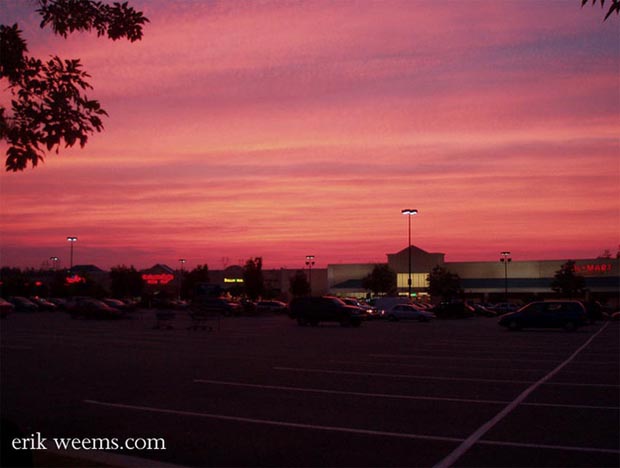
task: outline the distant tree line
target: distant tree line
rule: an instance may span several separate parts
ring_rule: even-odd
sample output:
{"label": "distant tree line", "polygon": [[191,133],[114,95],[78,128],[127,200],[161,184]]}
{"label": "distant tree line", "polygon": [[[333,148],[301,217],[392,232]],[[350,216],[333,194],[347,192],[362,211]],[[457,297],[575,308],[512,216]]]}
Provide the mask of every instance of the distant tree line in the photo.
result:
{"label": "distant tree line", "polygon": [[[0,297],[21,296],[66,297],[71,296],[113,297],[118,298],[140,297],[145,294],[145,283],[140,272],[132,266],[119,265],[112,268],[109,273],[109,290],[87,274],[81,275],[81,281],[67,283],[68,274],[67,270],[31,269],[22,270],[18,268],[4,267],[0,269]],[[282,291],[270,291],[265,285],[262,269],[262,257],[248,259],[243,268],[243,282],[228,291],[235,296],[244,296],[254,301],[260,298],[274,298]],[[462,297],[461,278],[440,265],[434,267],[428,277],[428,286],[425,290],[433,297],[448,301]],[[555,274],[549,287],[560,296],[567,298],[581,297],[586,291],[585,277],[575,272],[575,261],[569,259]],[[397,295],[396,273],[387,265],[376,265],[373,269],[362,281],[362,287],[374,295]],[[178,272],[182,298],[191,299],[198,283],[209,283],[209,266],[205,264],[188,271]],[[289,293],[294,297],[310,295],[311,289],[306,273],[300,269],[289,280]]]}

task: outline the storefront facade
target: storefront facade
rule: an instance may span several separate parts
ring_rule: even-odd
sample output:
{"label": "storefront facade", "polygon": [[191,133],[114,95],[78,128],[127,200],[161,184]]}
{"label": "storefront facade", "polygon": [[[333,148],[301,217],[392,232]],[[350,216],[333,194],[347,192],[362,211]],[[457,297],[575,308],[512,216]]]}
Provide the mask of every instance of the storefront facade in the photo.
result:
{"label": "storefront facade", "polygon": [[[507,298],[512,301],[521,301],[537,298],[544,298],[558,296],[550,287],[556,273],[569,259],[555,260],[511,261],[507,263],[499,261],[489,262],[446,262],[444,253],[431,253],[412,245],[411,250],[411,269],[409,265],[409,252],[407,248],[396,253],[387,255],[387,265],[396,272],[398,293],[406,295],[408,291],[409,270],[412,280],[412,295],[425,296],[428,285],[428,276],[435,266],[441,266],[460,277],[463,291],[463,298],[481,301],[503,301]],[[593,259],[575,259],[575,273],[584,277],[587,291],[585,299],[596,299],[617,304],[620,289],[619,258],[595,258]],[[363,264],[351,264],[347,265],[328,265],[328,287],[331,294],[341,295],[364,296],[369,292],[361,288],[362,279],[371,272],[375,265]]]}

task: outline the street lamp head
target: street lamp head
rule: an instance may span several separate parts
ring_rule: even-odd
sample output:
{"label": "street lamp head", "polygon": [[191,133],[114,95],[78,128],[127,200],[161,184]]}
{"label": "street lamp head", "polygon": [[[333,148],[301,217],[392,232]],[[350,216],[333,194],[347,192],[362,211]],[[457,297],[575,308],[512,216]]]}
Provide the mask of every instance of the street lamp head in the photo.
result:
{"label": "street lamp head", "polygon": [[512,254],[508,251],[503,251],[502,253],[501,251],[501,256],[500,261],[503,262],[507,263],[512,261],[511,257],[510,259],[510,254]]}
{"label": "street lamp head", "polygon": [[79,239],[75,236],[68,236],[67,239],[67,241],[71,242],[75,242]]}
{"label": "street lamp head", "polygon": [[402,211],[401,209],[401,214],[405,215],[409,215],[410,216],[418,214],[418,210],[416,209],[403,209]]}

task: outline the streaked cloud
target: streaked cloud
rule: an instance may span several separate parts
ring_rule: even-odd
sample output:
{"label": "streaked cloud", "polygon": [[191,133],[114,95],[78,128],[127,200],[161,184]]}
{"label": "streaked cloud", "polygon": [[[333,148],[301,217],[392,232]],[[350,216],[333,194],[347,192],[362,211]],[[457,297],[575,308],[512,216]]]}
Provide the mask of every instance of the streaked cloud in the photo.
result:
{"label": "streaked cloud", "polygon": [[[617,247],[620,228],[619,97],[617,74],[620,58],[615,17],[602,24],[599,11],[559,2],[517,1],[434,2],[428,1],[198,2],[161,0],[132,2],[152,20],[141,43],[110,42],[85,34],[62,40],[40,31],[27,31],[31,52],[44,56],[57,51],[66,57],[81,57],[95,84],[94,94],[111,114],[104,133],[93,136],[85,149],[63,151],[32,172],[1,175],[2,263],[35,266],[63,249],[65,235],[79,235],[79,262],[109,266],[121,263],[143,266],[187,257],[190,267],[201,262],[219,268],[223,256],[236,260],[262,254],[267,266],[301,267],[306,253],[313,252],[320,263],[383,261],[386,253],[404,248],[405,223],[399,213],[404,206],[417,207],[414,242],[424,249],[447,252],[449,259],[494,260],[498,251],[509,248],[517,259],[587,257]],[[4,12],[37,27],[36,18],[18,2],[8,2]]]}

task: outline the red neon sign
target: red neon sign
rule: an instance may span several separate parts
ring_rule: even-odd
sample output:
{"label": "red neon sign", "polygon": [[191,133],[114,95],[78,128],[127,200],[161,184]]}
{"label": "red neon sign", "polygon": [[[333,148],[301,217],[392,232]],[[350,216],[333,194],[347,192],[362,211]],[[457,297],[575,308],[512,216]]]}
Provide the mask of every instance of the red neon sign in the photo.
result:
{"label": "red neon sign", "polygon": [[575,265],[574,268],[575,273],[585,274],[608,273],[612,271],[613,267],[612,262],[607,264],[593,264]]}
{"label": "red neon sign", "polygon": [[148,283],[146,284],[167,284],[174,279],[174,275],[165,273],[163,274],[143,274],[142,279]]}
{"label": "red neon sign", "polygon": [[86,282],[85,278],[78,276],[80,275],[75,274],[75,275],[67,277],[65,281],[69,284],[73,284],[82,282],[84,283]]}

